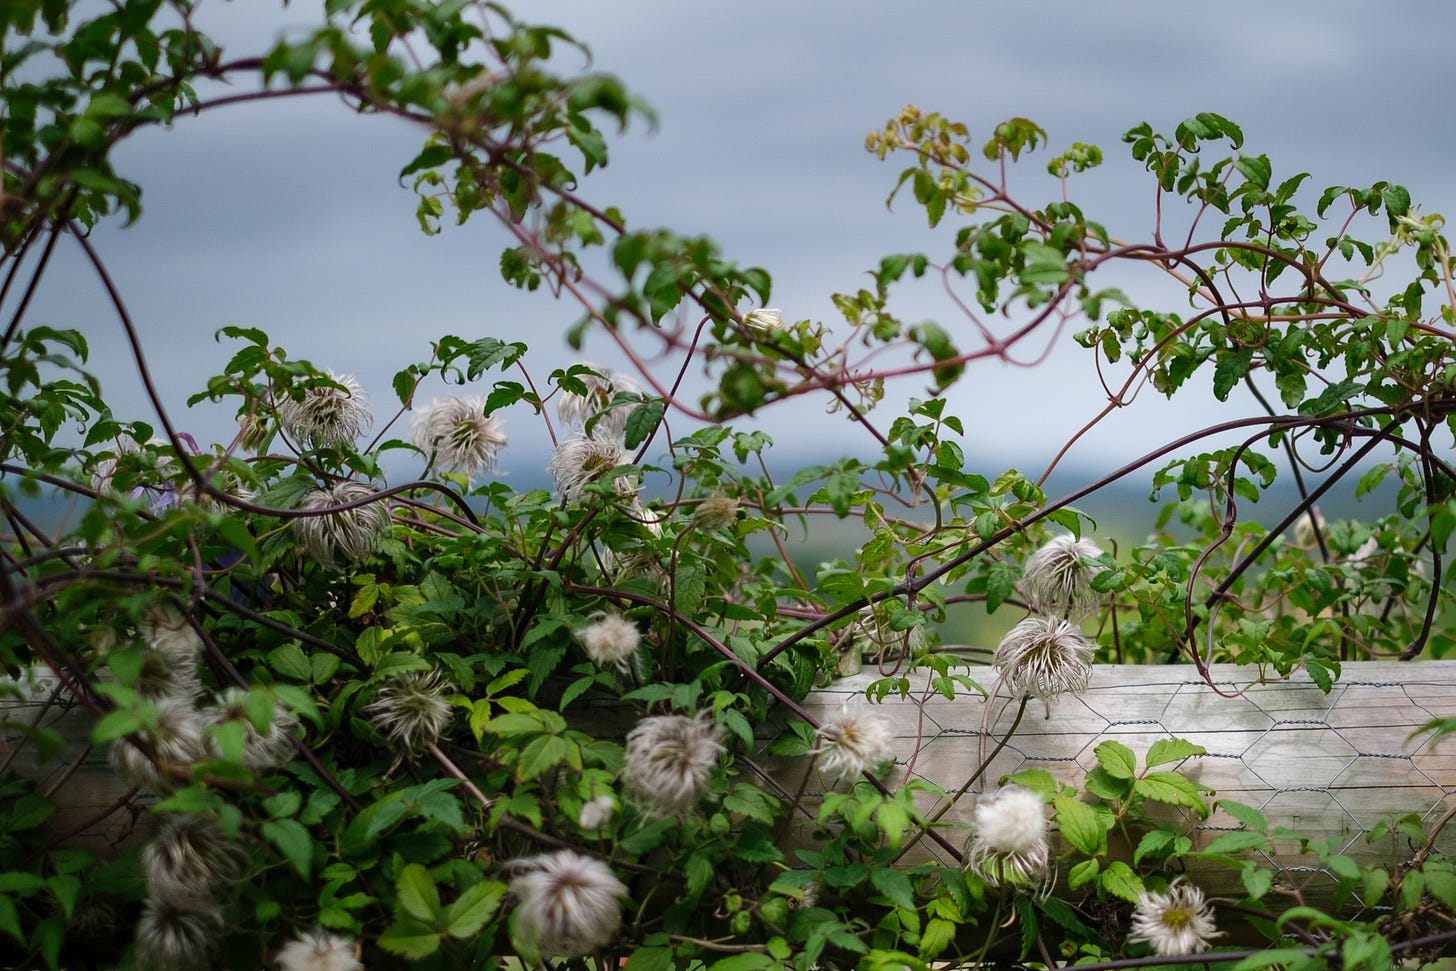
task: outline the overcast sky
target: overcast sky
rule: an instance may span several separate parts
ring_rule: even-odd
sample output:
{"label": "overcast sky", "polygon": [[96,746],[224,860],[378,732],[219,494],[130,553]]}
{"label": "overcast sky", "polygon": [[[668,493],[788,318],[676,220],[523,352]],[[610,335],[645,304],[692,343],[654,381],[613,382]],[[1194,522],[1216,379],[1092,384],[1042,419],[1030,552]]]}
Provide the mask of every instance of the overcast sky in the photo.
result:
{"label": "overcast sky", "polygon": [[[776,304],[791,319],[835,320],[830,294],[859,287],[884,253],[923,248],[943,258],[946,237],[931,237],[910,199],[890,213],[883,203],[899,169],[864,152],[864,136],[909,102],[965,121],[980,140],[1006,116],[1026,116],[1043,125],[1057,151],[1076,140],[1101,145],[1108,162],[1072,184],[1089,215],[1124,237],[1146,236],[1152,217],[1151,182],[1120,145],[1120,133],[1144,119],[1165,132],[1197,111],[1217,111],[1244,127],[1247,152],[1269,154],[1278,179],[1309,170],[1311,188],[1386,180],[1406,184],[1425,211],[1454,211],[1452,7],[1434,2],[1362,3],[1345,0],[1299,3],[1006,2],[840,3],[550,0],[513,8],[522,19],[558,24],[592,47],[591,69],[615,73],[660,113],[657,131],[635,130],[615,143],[609,169],[584,181],[584,196],[622,209],[632,224],[711,234],[735,258],[773,272]],[[131,229],[102,228],[95,238],[136,319],[177,424],[208,440],[227,438],[228,412],[184,409],[182,404],[233,352],[211,335],[227,323],[261,327],[296,356],[362,378],[384,416],[391,411],[390,374],[429,355],[429,340],[444,333],[528,340],[537,376],[576,359],[558,335],[579,317],[576,307],[508,289],[496,270],[505,235],[483,218],[429,239],[416,228],[413,196],[396,179],[425,134],[389,120],[354,116],[334,98],[301,98],[222,110],[134,136],[118,154],[119,169],[145,187],[143,219]],[[979,363],[955,393],[971,463],[992,474],[1009,463],[1035,471],[1104,400],[1085,354],[1070,346],[1037,372]],[[98,287],[72,252],[63,252],[29,320],[81,328],[93,337],[96,363],[124,416],[149,418]],[[1095,470],[1221,416],[1204,400],[1170,404],[1148,394],[1078,446],[1071,460]],[[316,4],[203,1],[198,21],[236,57],[258,53],[280,29],[307,22]],[[866,448],[841,419],[799,404],[765,416],[784,459]],[[536,471],[545,462],[545,437],[526,413],[510,414],[511,468]],[[955,333],[966,328],[927,287],[899,306],[906,319],[934,316]],[[1028,161],[1023,184],[1038,205],[1053,196],[1043,151]],[[605,342],[594,341],[586,357],[616,364]],[[1170,299],[1130,278],[1134,298]],[[898,399],[922,390],[914,381],[895,390]],[[562,67],[589,69],[575,54]]]}

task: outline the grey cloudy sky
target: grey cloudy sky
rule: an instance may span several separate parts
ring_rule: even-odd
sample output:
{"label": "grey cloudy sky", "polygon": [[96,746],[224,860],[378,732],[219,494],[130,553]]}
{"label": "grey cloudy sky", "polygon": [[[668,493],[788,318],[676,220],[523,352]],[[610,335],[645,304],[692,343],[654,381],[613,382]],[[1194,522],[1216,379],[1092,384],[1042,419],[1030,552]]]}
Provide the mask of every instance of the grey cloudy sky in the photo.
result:
{"label": "grey cloudy sky", "polygon": [[[909,102],[966,121],[981,139],[1006,116],[1026,116],[1046,127],[1057,150],[1077,140],[1101,145],[1108,162],[1072,184],[1087,213],[1123,237],[1145,236],[1151,223],[1152,184],[1119,143],[1120,133],[1143,119],[1164,131],[1196,111],[1217,111],[1243,125],[1249,152],[1270,154],[1278,178],[1309,170],[1312,188],[1385,179],[1407,185],[1426,211],[1456,212],[1451,167],[1456,63],[1448,52],[1456,11],[1439,2],[1365,3],[1337,0],[1308,3],[1001,2],[841,3],[546,0],[513,8],[521,19],[559,24],[593,48],[592,69],[615,73],[659,111],[658,131],[635,130],[614,145],[611,167],[583,183],[586,197],[622,208],[631,223],[710,234],[734,257],[773,272],[776,304],[791,318],[836,319],[829,294],[859,287],[882,254],[910,249],[945,254],[946,236],[931,236],[910,200],[890,213],[883,203],[899,169],[864,152],[863,137]],[[576,307],[509,290],[495,269],[505,235],[484,219],[428,239],[415,226],[413,197],[396,179],[425,134],[389,120],[354,116],[334,98],[304,98],[226,109],[135,136],[118,155],[120,169],[145,187],[143,219],[131,229],[103,228],[95,238],[140,327],[168,404],[201,439],[226,439],[229,413],[181,405],[233,352],[211,338],[226,323],[261,327],[298,357],[361,377],[386,415],[393,371],[429,355],[429,340],[445,333],[528,340],[537,376],[575,359],[558,335],[579,317]],[[1104,402],[1088,360],[1072,346],[1036,373],[979,363],[954,395],[967,421],[967,454],[1032,470]],[[63,253],[30,320],[82,328],[92,337],[97,367],[125,412],[149,419],[100,291],[73,253]],[[1079,446],[1072,459],[1095,468],[1218,417],[1204,400],[1173,404],[1145,395]],[[280,29],[309,22],[315,4],[204,1],[198,21],[236,56],[258,52]],[[765,417],[785,456],[863,448],[841,420],[797,404]],[[546,444],[526,413],[510,415],[512,467],[539,469]],[[965,328],[931,286],[909,291],[899,309],[905,318],[935,317],[953,331]],[[1037,204],[1053,197],[1043,152],[1031,158],[1022,183]],[[1128,277],[1134,298],[1177,299]],[[611,364],[619,359],[598,339],[585,356]],[[913,380],[895,391],[900,398],[922,390]]]}

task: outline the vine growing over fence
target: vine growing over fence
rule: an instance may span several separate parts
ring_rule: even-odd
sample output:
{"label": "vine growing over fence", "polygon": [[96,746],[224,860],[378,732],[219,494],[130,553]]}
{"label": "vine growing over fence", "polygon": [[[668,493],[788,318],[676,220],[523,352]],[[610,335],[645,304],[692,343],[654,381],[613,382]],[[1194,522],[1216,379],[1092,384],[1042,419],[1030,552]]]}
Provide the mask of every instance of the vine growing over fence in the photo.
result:
{"label": "vine growing over fence", "polygon": [[[81,711],[125,788],[106,816],[135,813],[137,838],[105,850],[81,849],[59,793],[20,768],[81,757],[53,727],[8,728],[0,770],[0,935],[18,967],[504,967],[512,960],[645,971],[1008,963],[1106,968],[1207,961],[1210,946],[1243,967],[1385,966],[1439,952],[1456,934],[1456,875],[1433,841],[1445,822],[1400,821],[1413,856],[1389,868],[1361,866],[1323,844],[1304,847],[1339,883],[1329,912],[1280,883],[1256,852],[1288,834],[1250,807],[1218,801],[1243,827],[1197,849],[1187,832],[1219,799],[1181,769],[1201,748],[1169,738],[1140,753],[1106,742],[1080,788],[1033,771],[940,792],[894,768],[882,711],[930,692],[963,700],[972,725],[997,695],[1030,719],[1086,685],[1096,662],[1183,662],[1201,673],[1225,661],[1332,685],[1350,660],[1440,658],[1452,648],[1445,556],[1455,522],[1452,259],[1439,215],[1422,215],[1400,185],[1308,189],[1309,173],[1279,174],[1226,117],[1197,113],[1168,134],[1140,124],[1122,142],[1150,180],[1147,236],[1118,240],[1076,203],[1077,175],[1105,159],[1016,118],[983,130],[910,106],[868,136],[867,149],[898,168],[891,200],[946,231],[941,252],[886,254],[863,289],[833,296],[842,320],[811,322],[773,308],[769,272],[736,263],[707,237],[640,228],[589,191],[613,132],[649,115],[616,77],[560,74],[553,53],[579,45],[561,30],[522,22],[496,4],[331,0],[313,31],[236,55],[194,29],[187,2],[121,1],[94,14],[49,0],[22,0],[0,9],[3,150],[0,501],[7,525],[0,579],[0,660],[11,696]],[[236,352],[192,399],[237,409],[233,441],[198,444],[155,393],[135,324],[88,230],[105,220],[143,218],[143,187],[113,168],[112,150],[134,132],[253,102],[317,95],[422,134],[420,153],[400,163],[424,232],[485,218],[502,230],[504,281],[560,302],[568,340],[607,339],[634,367],[620,373],[586,363],[540,373],[526,345],[489,334],[441,335],[396,374],[387,406],[336,363],[294,360],[261,323],[218,329]],[[1063,495],[1047,495],[1048,475],[976,468],[945,393],[989,364],[1035,365],[1064,341],[1079,343],[1105,388],[1087,429],[1139,396],[1212,393],[1234,411]],[[58,247],[78,247],[108,296],[156,415],[114,414],[92,373],[84,333],[32,322],[27,311]],[[835,410],[863,443],[855,454],[782,477],[770,473],[771,434],[734,427],[743,415],[786,416],[809,402]],[[1122,481],[1149,487],[1156,524],[1147,541],[1112,551],[1077,503]],[[537,420],[553,441],[552,489],[513,490],[494,473],[511,451],[501,413]],[[784,536],[828,517],[862,521],[868,539],[834,562],[796,563]],[[864,705],[818,724],[799,705],[812,688],[863,664],[882,674]],[[965,611],[1025,613],[992,653],[944,646],[937,623]],[[940,281],[960,313],[939,323],[902,320],[895,297],[917,281]],[[1187,299],[1168,311],[1102,282],[1127,265],[1165,275]],[[1182,873],[1194,858],[1237,868],[1247,896],[1213,902]],[[1334,488],[1383,497],[1370,521],[1323,520],[1316,504]],[[34,517],[36,496],[78,496],[74,522],[56,532]],[[1289,481],[1298,499],[1256,520],[1247,511]],[[888,391],[912,379],[929,390],[895,414]],[[768,755],[801,759],[791,783],[763,768]],[[955,866],[906,859],[918,843],[934,844]],[[1260,944],[1218,936],[1235,921],[1263,935]],[[387,484],[383,470],[403,462],[417,477]],[[966,822],[946,809],[975,792]],[[982,771],[1006,735],[984,739]]]}

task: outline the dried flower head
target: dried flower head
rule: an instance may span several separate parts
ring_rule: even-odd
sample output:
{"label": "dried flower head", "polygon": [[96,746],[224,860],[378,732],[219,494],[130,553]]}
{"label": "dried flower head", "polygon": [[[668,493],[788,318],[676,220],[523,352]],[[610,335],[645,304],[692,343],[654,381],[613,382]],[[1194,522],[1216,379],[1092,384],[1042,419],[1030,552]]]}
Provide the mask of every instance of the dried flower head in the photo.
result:
{"label": "dried flower head", "polygon": [[210,967],[209,957],[222,933],[224,920],[222,912],[209,896],[204,906],[197,908],[182,907],[150,899],[146,903],[136,929],[134,952],[136,966],[147,971],[189,971]]}
{"label": "dried flower head", "polygon": [[204,816],[190,815],[169,815],[141,852],[141,864],[147,880],[148,896],[153,901],[183,909],[197,909],[238,878],[243,862],[243,848],[226,837],[216,823]]}
{"label": "dried flower head", "polygon": [[363,971],[364,966],[360,960],[360,947],[354,940],[330,933],[320,928],[300,933],[278,951],[275,960],[280,971]]}
{"label": "dried flower head", "polygon": [[493,470],[500,451],[506,447],[507,441],[500,419],[484,414],[484,398],[452,396],[432,401],[430,407],[417,413],[410,423],[410,440],[429,456],[433,466],[442,471],[458,473],[470,477]]}
{"label": "dried flower head", "polygon": [[1063,619],[1032,616],[1022,620],[1005,635],[996,650],[992,663],[1003,684],[1014,696],[1030,694],[1048,702],[1063,693],[1085,690],[1090,680],[1092,648],[1078,627]]}
{"label": "dried flower head", "polygon": [[290,760],[296,749],[294,734],[299,719],[281,703],[273,703],[266,723],[261,732],[249,709],[249,692],[235,686],[224,691],[215,704],[202,711],[204,718],[213,731],[209,739],[209,746],[214,755],[221,756],[217,740],[218,730],[230,725],[238,726],[242,732],[243,743],[242,764],[252,772],[278,767]]}
{"label": "dried flower head", "polygon": [[278,401],[278,413],[281,428],[296,441],[312,448],[337,446],[352,442],[372,424],[373,416],[369,406],[369,397],[355,377],[330,371],[327,377],[338,386],[320,385],[305,389],[298,400],[290,394],[283,394]]}
{"label": "dried flower head", "polygon": [[136,685],[138,692],[150,700],[172,697],[190,703],[203,691],[199,673],[199,662],[203,643],[186,616],[168,606],[151,609],[138,626],[138,638],[147,649]]}
{"label": "dried flower head", "polygon": [[593,616],[592,622],[576,634],[588,656],[599,668],[614,668],[624,673],[629,671],[638,651],[641,639],[640,632],[634,623],[617,614],[599,613]]}
{"label": "dried flower head", "polygon": [[629,799],[646,814],[666,818],[685,818],[694,810],[706,790],[712,771],[722,750],[721,728],[713,722],[709,712],[703,711],[694,718],[678,715],[653,716],[642,719],[626,736],[625,766],[621,778]]}
{"label": "dried flower head", "polygon": [[[604,479],[615,469],[630,462],[630,456],[616,440],[593,438],[573,438],[562,441],[557,447],[547,469],[553,477],[557,490],[568,504],[579,504],[587,498],[586,486]],[[613,488],[618,495],[627,496],[634,494],[638,484],[635,476],[622,475],[612,479]]]}
{"label": "dried flower head", "polygon": [[1097,570],[1093,562],[1103,553],[1092,541],[1075,539],[1071,534],[1063,534],[1044,544],[1026,561],[1021,587],[1032,610],[1054,616],[1076,618],[1084,616],[1097,605],[1098,594],[1090,585]]}
{"label": "dried flower head", "polygon": [[616,802],[611,794],[599,794],[582,804],[577,823],[585,831],[595,831],[610,822],[616,811]]}
{"label": "dried flower head", "polygon": [[692,514],[692,523],[699,529],[710,531],[728,526],[735,522],[740,504],[736,498],[722,495],[714,495],[705,498],[697,505]]}
{"label": "dried flower head", "polygon": [[392,678],[378,690],[373,700],[363,710],[373,725],[406,751],[412,753],[438,741],[448,727],[452,716],[451,696],[456,688],[436,670],[407,672]]}
{"label": "dried flower head", "polygon": [[974,813],[975,828],[969,843],[966,864],[992,886],[1006,885],[1025,886],[1041,883],[1046,880],[1049,852],[1045,804],[1039,795],[1021,786],[1007,785],[978,800]]}
{"label": "dried flower head", "polygon": [[1146,942],[1158,957],[1168,957],[1202,952],[1208,948],[1213,938],[1220,936],[1215,924],[1211,907],[1198,887],[1175,878],[1164,893],[1145,892],[1140,896],[1133,918],[1129,940]]}
{"label": "dried flower head", "polygon": [[[606,440],[620,440],[624,433],[626,422],[643,391],[633,380],[608,368],[590,365],[596,373],[575,375],[586,387],[585,395],[570,391],[564,392],[558,406],[558,415],[565,424],[595,439]],[[616,405],[612,403],[620,396],[629,398]]]}
{"label": "dried flower head", "polygon": [[878,713],[852,710],[847,704],[823,723],[817,731],[815,752],[820,770],[831,785],[867,772],[877,772],[894,759],[890,722]]}
{"label": "dried flower head", "polygon": [[576,957],[594,953],[611,942],[620,928],[622,899],[627,896],[627,890],[603,861],[568,850],[557,851],[515,862],[516,875],[510,882],[510,890],[520,901],[512,918],[515,937],[523,947],[542,957]]}
{"label": "dried flower head", "polygon": [[155,711],[155,722],[111,743],[110,757],[113,768],[135,785],[159,791],[171,791],[178,783],[171,770],[190,766],[206,756],[203,738],[203,719],[190,699],[164,695],[152,701]]}
{"label": "dried flower head", "polygon": [[758,308],[743,315],[743,322],[749,329],[760,332],[769,332],[784,328],[784,319],[782,311],[777,308]]}
{"label": "dried flower head", "polygon": [[354,481],[341,481],[331,486],[313,490],[305,494],[299,505],[300,509],[310,511],[334,510],[292,519],[292,526],[295,537],[302,550],[325,567],[334,568],[338,564],[356,562],[379,550],[388,534],[390,526],[389,512],[383,502],[372,502],[339,511],[335,507],[368,498],[377,494],[371,485]]}
{"label": "dried flower head", "polygon": [[[192,504],[208,512],[219,513],[227,512],[232,506],[226,501],[205,490],[188,475],[179,483],[175,493],[179,502],[185,504]],[[221,468],[212,472],[209,483],[214,489],[233,499],[250,501],[256,497],[254,491],[247,486],[235,469]]]}
{"label": "dried flower head", "polygon": [[919,655],[926,646],[925,628],[919,625],[897,630],[892,625],[890,609],[885,601],[861,608],[851,628],[855,648],[860,654],[883,658],[889,658]]}

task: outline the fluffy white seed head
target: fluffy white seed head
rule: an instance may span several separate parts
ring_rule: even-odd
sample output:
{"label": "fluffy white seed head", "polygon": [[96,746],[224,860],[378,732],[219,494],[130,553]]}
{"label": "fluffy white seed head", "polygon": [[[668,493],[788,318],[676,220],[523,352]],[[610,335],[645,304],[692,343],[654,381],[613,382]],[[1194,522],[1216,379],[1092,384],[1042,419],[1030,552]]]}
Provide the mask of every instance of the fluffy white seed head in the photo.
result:
{"label": "fluffy white seed head", "polygon": [[1136,905],[1129,940],[1146,942],[1158,957],[1168,957],[1202,952],[1208,948],[1213,938],[1220,936],[1215,924],[1212,909],[1199,888],[1176,877],[1163,893],[1144,892]]}
{"label": "fluffy white seed head", "polygon": [[587,801],[582,805],[578,819],[578,824],[582,830],[590,832],[596,831],[610,822],[616,811],[616,802],[611,794],[600,794]]}
{"label": "fluffy white seed head", "polygon": [[599,668],[613,668],[625,673],[630,669],[639,649],[641,634],[635,624],[620,615],[603,613],[594,616],[593,622],[576,634],[588,656]]}
{"label": "fluffy white seed head", "polygon": [[643,719],[628,733],[622,782],[629,800],[648,816],[684,819],[693,812],[706,790],[714,767],[722,751],[721,728],[712,721],[710,712],[704,711],[694,718],[678,715],[651,716]]}
{"label": "fluffy white seed head", "polygon": [[203,717],[213,731],[209,736],[209,747],[214,755],[221,756],[216,739],[217,729],[234,724],[242,729],[244,742],[242,764],[251,771],[261,771],[277,767],[289,761],[296,750],[294,734],[298,721],[294,713],[280,703],[274,703],[265,729],[260,731],[252,719],[248,705],[249,693],[241,688],[232,687],[223,692],[216,703],[203,710]]}
{"label": "fluffy white seed head", "polygon": [[379,688],[373,700],[364,708],[364,712],[374,726],[406,751],[412,753],[438,741],[450,724],[452,713],[451,696],[456,689],[437,670],[406,672],[391,679]]}
{"label": "fluffy white seed head", "polygon": [[373,502],[343,510],[333,508],[375,495],[375,489],[368,484],[352,481],[342,481],[324,488],[312,490],[305,494],[299,505],[299,509],[311,511],[334,510],[292,519],[292,527],[296,541],[303,552],[327,568],[334,568],[358,561],[378,551],[389,533],[390,519],[385,502]]}
{"label": "fluffy white seed head", "polygon": [[570,958],[592,954],[615,939],[621,923],[621,903],[628,891],[603,861],[568,850],[559,850],[520,861],[513,866],[517,873],[510,883],[510,891],[520,900],[512,920],[516,937],[523,947],[542,957]]}
{"label": "fluffy white seed head", "polygon": [[138,640],[147,648],[136,686],[139,693],[151,700],[169,697],[191,702],[203,691],[198,669],[203,643],[186,616],[169,607],[157,607],[150,610],[138,626]]}
{"label": "fluffy white seed head", "polygon": [[775,308],[758,308],[743,315],[743,323],[751,330],[765,333],[784,328],[784,319],[782,310]]}
{"label": "fluffy white seed head", "polygon": [[452,396],[434,400],[428,408],[418,412],[411,421],[410,436],[412,442],[429,456],[433,467],[442,471],[458,473],[470,478],[493,471],[500,452],[506,447],[508,441],[499,418],[484,415],[484,398]]}
{"label": "fluffy white seed head", "polygon": [[1048,701],[1064,693],[1085,690],[1090,680],[1093,649],[1077,626],[1064,619],[1033,616],[1021,621],[1007,633],[998,646],[993,659],[993,667],[1012,696],[1031,695]]}
{"label": "fluffy white seed head", "polygon": [[703,499],[693,510],[692,521],[697,528],[707,531],[719,529],[733,524],[736,520],[740,504],[736,498],[723,495],[713,495]]}
{"label": "fluffy white seed head", "polygon": [[1049,850],[1045,804],[1039,795],[1021,786],[1007,785],[979,799],[974,812],[974,827],[965,861],[990,885],[1027,886],[1045,881],[1048,866]]}
{"label": "fluffy white seed head", "polygon": [[[205,757],[206,751],[203,736],[204,721],[190,699],[164,696],[152,701],[156,714],[156,724],[145,726],[133,734],[113,741],[109,753],[113,768],[134,785],[160,792],[173,790],[180,783],[171,770],[188,767]],[[132,743],[134,738],[141,747]]]}
{"label": "fluffy white seed head", "polygon": [[136,928],[134,951],[135,965],[143,971],[199,971],[210,967],[210,956],[222,934],[224,922],[222,912],[209,897],[201,907],[189,908],[148,899]]}
{"label": "fluffy white seed head", "polygon": [[181,909],[196,909],[223,891],[239,877],[243,861],[243,852],[240,846],[227,838],[212,820],[197,815],[173,815],[167,817],[140,855],[142,869],[146,876],[149,900]]}
{"label": "fluffy white seed head", "polygon": [[854,710],[846,705],[823,723],[817,731],[815,752],[819,769],[831,785],[856,777],[865,772],[877,773],[894,758],[890,722],[878,713]]}
{"label": "fluffy white seed head", "polygon": [[602,440],[620,440],[624,433],[626,421],[637,404],[634,399],[612,404],[619,396],[640,396],[642,392],[638,384],[626,376],[607,368],[591,365],[596,374],[581,374],[576,376],[586,386],[586,393],[564,392],[558,405],[558,415],[565,425],[589,437]]}
{"label": "fluffy white seed head", "polygon": [[[547,469],[552,476],[559,494],[569,504],[579,504],[589,498],[585,488],[593,482],[604,481],[614,468],[629,463],[631,457],[616,439],[586,438],[572,438],[563,441],[556,447]],[[618,495],[629,496],[635,494],[638,484],[636,476],[621,475],[612,479],[613,488]]]}
{"label": "fluffy white seed head", "polygon": [[1099,596],[1090,584],[1098,569],[1092,562],[1103,552],[1091,541],[1064,534],[1049,541],[1036,551],[1025,564],[1021,588],[1032,610],[1044,614],[1075,619],[1084,616],[1095,607]]}
{"label": "fluffy white seed head", "polygon": [[279,971],[364,971],[364,966],[359,959],[360,951],[359,945],[351,939],[330,933],[320,928],[300,933],[278,951],[275,961]]}
{"label": "fluffy white seed head", "polygon": [[293,440],[308,447],[318,448],[336,446],[354,442],[372,424],[373,418],[368,395],[354,376],[330,371],[328,377],[341,387],[319,386],[306,389],[298,400],[289,394],[279,395],[278,412],[281,427]]}

